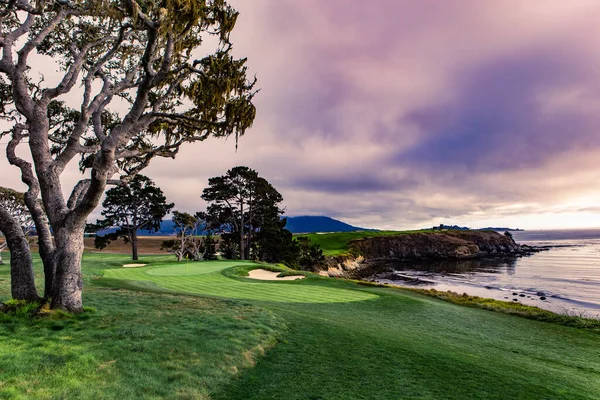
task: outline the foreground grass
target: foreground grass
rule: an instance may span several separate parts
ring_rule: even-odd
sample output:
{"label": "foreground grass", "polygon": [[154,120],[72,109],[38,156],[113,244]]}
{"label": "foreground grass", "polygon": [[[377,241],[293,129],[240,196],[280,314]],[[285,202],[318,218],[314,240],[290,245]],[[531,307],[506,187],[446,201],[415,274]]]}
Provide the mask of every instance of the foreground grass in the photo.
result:
{"label": "foreground grass", "polygon": [[[243,276],[258,265],[234,263],[175,264],[167,257],[144,258],[150,265],[141,269],[122,269],[126,256],[85,255],[84,268],[87,284],[85,303],[98,309],[83,320],[62,321],[63,327],[53,328],[56,321],[15,322],[0,325],[0,398],[109,398],[316,399],[391,399],[414,398],[445,399],[596,399],[600,397],[600,336],[592,332],[479,309],[463,307],[420,294],[391,288],[368,286],[310,275],[302,281],[278,282],[255,282]],[[6,298],[7,281],[0,281],[1,295]],[[132,287],[146,292],[125,290]],[[277,270],[277,266],[259,266]],[[187,295],[174,294],[179,289]],[[261,348],[268,348],[262,357]],[[223,299],[235,295],[235,300]]]}
{"label": "foreground grass", "polygon": [[[270,311],[246,303],[195,298],[168,294],[150,293],[99,287],[89,281],[85,293],[85,303],[94,306],[97,311],[73,317],[5,321],[0,324],[0,399],[208,399],[210,392],[217,390],[243,369],[251,367],[264,351],[275,344],[278,336],[286,329],[284,322]],[[3,266],[1,271],[0,296],[7,298],[7,267]],[[94,257],[92,259],[106,268],[115,259],[124,260],[124,256]],[[89,278],[98,269],[98,265],[86,264]]]}
{"label": "foreground grass", "polygon": [[350,242],[355,239],[380,236],[391,236],[395,235],[416,233],[423,232],[431,232],[431,230],[417,230],[413,231],[360,231],[350,232],[328,233],[319,234],[317,233],[296,235],[296,236],[307,237],[314,243],[319,245],[323,251],[323,254],[327,256],[342,256],[348,254],[350,247]]}

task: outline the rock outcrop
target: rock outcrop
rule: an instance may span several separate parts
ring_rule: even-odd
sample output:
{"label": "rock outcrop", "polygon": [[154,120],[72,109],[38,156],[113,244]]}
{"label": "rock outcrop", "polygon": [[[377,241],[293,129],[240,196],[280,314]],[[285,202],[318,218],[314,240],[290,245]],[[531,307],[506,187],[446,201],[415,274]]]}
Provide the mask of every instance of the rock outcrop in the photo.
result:
{"label": "rock outcrop", "polygon": [[436,259],[457,259],[516,255],[521,255],[531,252],[531,249],[518,245],[512,238],[493,231],[443,231],[445,232],[403,234],[388,236],[371,237],[352,241],[351,246],[354,252],[362,255],[366,260],[373,261],[382,259],[389,260]]}
{"label": "rock outcrop", "polygon": [[326,261],[326,274],[330,276],[347,277],[353,278],[361,275],[361,270],[385,262],[391,262],[417,260],[454,260],[497,257],[514,257],[533,254],[541,249],[517,244],[510,236],[506,236],[494,231],[469,231],[449,230],[440,232],[400,234],[396,235],[368,237],[351,241],[350,252],[353,256],[328,257]]}

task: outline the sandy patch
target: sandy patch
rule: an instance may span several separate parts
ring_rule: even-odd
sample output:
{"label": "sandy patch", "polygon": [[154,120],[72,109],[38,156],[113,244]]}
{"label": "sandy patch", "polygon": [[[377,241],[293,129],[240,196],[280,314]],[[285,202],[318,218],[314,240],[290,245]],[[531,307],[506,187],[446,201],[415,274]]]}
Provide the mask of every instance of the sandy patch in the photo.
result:
{"label": "sandy patch", "polygon": [[257,269],[249,271],[249,278],[253,279],[264,280],[296,280],[305,278],[305,276],[303,275],[288,276],[282,277],[278,277],[279,272],[275,272],[269,271],[262,269]]}
{"label": "sandy patch", "polygon": [[126,264],[122,266],[125,268],[133,268],[146,266],[148,264]]}

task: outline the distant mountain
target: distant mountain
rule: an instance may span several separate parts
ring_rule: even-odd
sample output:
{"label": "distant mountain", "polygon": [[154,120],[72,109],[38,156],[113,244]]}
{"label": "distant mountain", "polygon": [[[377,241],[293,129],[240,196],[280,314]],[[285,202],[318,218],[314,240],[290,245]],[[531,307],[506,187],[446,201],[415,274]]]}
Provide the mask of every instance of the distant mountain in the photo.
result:
{"label": "distant mountain", "polygon": [[[295,217],[286,217],[287,221],[286,228],[293,233],[335,232],[345,232],[367,230],[373,230],[353,226],[332,218],[324,216],[299,216]],[[138,230],[138,236],[173,236],[176,234],[174,222],[169,219],[162,222],[160,230],[156,232],[152,232],[145,230]],[[110,228],[98,232],[97,235],[102,236],[108,233],[114,232],[117,228]]]}
{"label": "distant mountain", "polygon": [[174,235],[176,234],[175,229],[175,225],[173,221],[169,219],[170,220],[164,220],[161,222],[161,226],[160,230],[156,232],[152,232],[145,230],[140,230],[138,234],[138,235],[145,236],[167,236]]}
{"label": "distant mountain", "polygon": [[297,216],[295,217],[287,217],[287,221],[286,228],[293,233],[303,233],[326,232],[345,232],[365,230],[372,230],[353,226],[335,219],[325,216]]}
{"label": "distant mountain", "polygon": [[[138,236],[175,236],[176,232],[175,231],[175,225],[172,220],[163,220],[161,223],[161,227],[159,231],[138,230]],[[109,233],[115,232],[118,228],[110,228],[102,230],[97,232],[97,236],[103,236]]]}

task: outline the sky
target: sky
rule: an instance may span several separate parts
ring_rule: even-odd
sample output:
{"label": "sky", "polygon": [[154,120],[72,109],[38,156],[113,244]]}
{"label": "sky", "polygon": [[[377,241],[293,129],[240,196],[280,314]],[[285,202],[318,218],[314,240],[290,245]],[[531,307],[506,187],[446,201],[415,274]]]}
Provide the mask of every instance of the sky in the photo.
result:
{"label": "sky", "polygon": [[[240,141],[236,152],[234,140],[212,140],[183,147],[175,160],[157,160],[145,171],[163,190],[180,211],[196,211],[206,207],[199,197],[209,177],[221,175],[235,165],[246,165],[258,171],[283,194],[286,215],[326,215],[362,227],[385,229],[414,229],[446,223],[475,227],[505,226],[529,229],[600,227],[600,45],[599,2],[595,0],[371,0],[229,0],[240,13],[232,38],[235,56],[248,58],[249,71],[258,77],[257,117],[253,126]],[[0,185],[23,189],[18,174],[0,157]],[[66,188],[80,178],[75,166],[62,177]]]}

